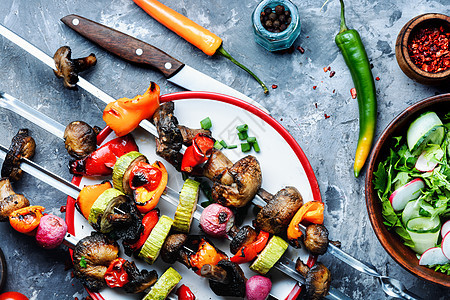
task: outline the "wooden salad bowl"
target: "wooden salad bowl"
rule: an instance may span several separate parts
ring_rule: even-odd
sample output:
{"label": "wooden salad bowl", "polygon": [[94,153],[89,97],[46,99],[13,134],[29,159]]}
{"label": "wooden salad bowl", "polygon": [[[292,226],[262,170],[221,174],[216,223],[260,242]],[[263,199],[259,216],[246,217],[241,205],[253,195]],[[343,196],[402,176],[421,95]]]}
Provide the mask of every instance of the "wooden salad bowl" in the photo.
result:
{"label": "wooden salad bowl", "polygon": [[414,64],[409,55],[407,46],[411,36],[419,29],[432,25],[443,26],[450,31],[450,17],[444,14],[432,13],[426,13],[428,14],[419,15],[407,22],[401,30],[397,37],[395,48],[396,59],[403,72],[410,78],[422,84],[434,85],[438,85],[447,83],[450,84],[450,68],[440,72],[436,73],[427,72],[421,69]]}
{"label": "wooden salad bowl", "polygon": [[380,162],[386,159],[392,144],[392,138],[400,135],[405,136],[410,123],[414,120],[421,114],[427,111],[434,111],[442,118],[450,109],[450,93],[448,93],[427,98],[407,108],[401,113],[387,126],[374,146],[369,160],[365,183],[366,206],[371,224],[378,239],[384,248],[395,261],[408,271],[419,277],[429,281],[446,287],[450,287],[450,276],[433,270],[425,266],[419,266],[419,261],[414,252],[408,247],[404,245],[400,237],[393,232],[389,231],[387,227],[383,224],[384,219],[382,213],[381,200],[379,199],[373,183],[374,178],[374,173],[377,169]]}

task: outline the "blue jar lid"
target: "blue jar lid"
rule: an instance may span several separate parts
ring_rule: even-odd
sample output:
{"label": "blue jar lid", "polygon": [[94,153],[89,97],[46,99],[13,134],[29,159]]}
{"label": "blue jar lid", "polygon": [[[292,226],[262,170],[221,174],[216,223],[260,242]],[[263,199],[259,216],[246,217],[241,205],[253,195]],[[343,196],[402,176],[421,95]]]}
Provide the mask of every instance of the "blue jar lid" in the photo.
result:
{"label": "blue jar lid", "polygon": [[[256,42],[267,50],[272,51],[277,51],[286,49],[292,46],[294,42],[299,35],[301,30],[299,13],[298,12],[297,6],[288,0],[265,0],[260,2],[253,12],[252,17],[253,28]],[[264,28],[260,20],[261,13],[267,6],[274,10],[277,5],[281,5],[285,7],[285,9],[290,11],[291,22],[286,29],[280,32],[271,32]]]}

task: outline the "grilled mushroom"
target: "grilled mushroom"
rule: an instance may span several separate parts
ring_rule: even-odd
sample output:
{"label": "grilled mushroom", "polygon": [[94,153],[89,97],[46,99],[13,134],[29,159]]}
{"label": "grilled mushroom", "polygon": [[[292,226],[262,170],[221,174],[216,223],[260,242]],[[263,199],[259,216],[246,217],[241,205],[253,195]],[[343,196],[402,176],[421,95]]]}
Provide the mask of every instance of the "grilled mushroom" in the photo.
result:
{"label": "grilled mushroom", "polygon": [[[222,182],[222,177],[226,174],[227,170],[231,168],[234,164],[222,153],[224,152],[214,149],[210,157],[204,166],[203,171],[204,176],[208,178],[214,182]],[[223,182],[226,184],[231,184],[232,180],[231,178],[230,182]],[[226,178],[230,179],[228,175],[224,180],[225,181]]]}
{"label": "grilled mushroom", "polygon": [[206,135],[211,136],[211,132],[210,130],[200,129],[192,129],[182,125],[178,125],[178,129],[180,130],[183,140],[183,144],[187,146],[188,146],[192,145],[192,141],[197,134],[202,134]]}
{"label": "grilled mushroom", "polygon": [[78,81],[78,73],[83,71],[95,65],[97,60],[94,54],[92,53],[88,56],[84,58],[72,59],[71,56],[71,51],[70,47],[64,46],[58,49],[55,53],[53,58],[55,62],[56,68],[58,70],[54,70],[55,75],[58,77],[64,78],[64,86],[69,89],[76,89],[76,84]]}
{"label": "grilled mushroom", "polygon": [[314,255],[323,255],[327,251],[328,243],[329,243],[328,236],[328,231],[325,226],[316,224],[312,224],[307,226],[303,242],[305,246],[310,253]]}
{"label": "grilled mushroom", "polygon": [[73,255],[74,273],[75,277],[79,278],[84,285],[91,291],[95,292],[106,286],[104,278],[105,273],[110,263],[118,257],[119,247],[115,241],[108,239],[104,234],[94,233],[93,234],[82,239],[78,242],[74,250]]}
{"label": "grilled mushroom", "polygon": [[174,106],[173,102],[168,102],[159,106],[159,107],[155,112],[152,118],[153,122],[157,129],[159,138],[156,139],[156,153],[174,166],[178,171],[181,168],[182,154],[179,152],[182,146],[183,141],[183,137],[178,125],[178,121],[173,114],[174,110]]}
{"label": "grilled mushroom", "polygon": [[155,270],[150,271],[144,270],[139,271],[134,262],[126,261],[123,266],[123,267],[126,272],[128,276],[128,282],[123,286],[124,290],[128,293],[139,293],[143,292],[147,290],[158,280],[158,276]]}
{"label": "grilled mushroom", "polygon": [[218,262],[217,267],[219,267],[226,271],[226,277],[218,281],[213,280],[209,280],[210,287],[215,294],[219,296],[224,296],[239,297],[243,298],[245,295],[245,284],[247,280],[242,270],[239,265],[228,260],[222,260]]}
{"label": "grilled mushroom", "polygon": [[71,156],[77,159],[81,159],[88,155],[97,149],[97,134],[95,130],[88,124],[82,121],[72,121],[66,128],[64,133],[65,147]]}
{"label": "grilled mushroom", "polygon": [[331,280],[329,271],[322,263],[318,262],[311,268],[307,267],[298,257],[296,264],[296,269],[301,275],[305,277],[305,283],[306,289],[305,300],[316,300],[323,299],[328,293],[330,286]]}
{"label": "grilled mushroom", "polygon": [[224,206],[238,207],[243,207],[246,205],[253,199],[261,185],[262,179],[262,175],[259,163],[254,156],[248,155],[238,161],[222,175],[220,182],[215,182],[212,191],[212,195],[213,199]]}
{"label": "grilled mushroom", "polygon": [[280,234],[284,235],[291,220],[297,211],[303,204],[303,200],[301,195],[295,187],[286,187],[275,194],[270,202],[261,209],[256,218],[255,223],[255,227],[273,234],[280,235]]}
{"label": "grilled mushroom", "polygon": [[167,237],[161,249],[161,257],[163,261],[169,264],[172,264],[179,260],[180,260],[180,251],[185,243],[186,243],[188,236],[189,235],[183,234],[172,234]]}
{"label": "grilled mushroom", "polygon": [[10,147],[4,161],[1,172],[1,177],[9,177],[11,181],[19,181],[24,173],[20,168],[20,158],[26,158],[28,159],[34,157],[35,149],[36,145],[34,140],[29,134],[28,129],[20,129],[17,134],[13,138]]}
{"label": "grilled mushroom", "polygon": [[11,213],[16,210],[30,205],[29,200],[20,194],[16,194],[13,190],[10,182],[8,178],[1,178],[0,181],[0,221],[7,221]]}

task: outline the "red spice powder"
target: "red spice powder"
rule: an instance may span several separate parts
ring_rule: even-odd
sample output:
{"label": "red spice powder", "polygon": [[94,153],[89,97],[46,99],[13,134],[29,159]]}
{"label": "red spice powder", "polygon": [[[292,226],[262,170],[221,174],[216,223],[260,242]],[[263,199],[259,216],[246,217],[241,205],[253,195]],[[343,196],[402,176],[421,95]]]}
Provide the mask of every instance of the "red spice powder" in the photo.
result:
{"label": "red spice powder", "polygon": [[318,86],[313,86],[314,91],[317,87]]}
{"label": "red spice powder", "polygon": [[335,71],[331,71],[329,76],[330,78],[334,76],[335,75]]}
{"label": "red spice powder", "polygon": [[378,81],[381,79],[378,77],[376,77],[375,80]]}
{"label": "red spice powder", "polygon": [[450,51],[449,47],[450,33],[448,29],[441,26],[439,28],[433,27],[422,28],[412,35],[408,44],[408,52],[413,63],[425,72],[434,73],[444,71],[450,67]]}
{"label": "red spice powder", "polygon": [[355,88],[351,88],[353,89],[350,89],[350,91],[352,99],[356,99],[357,97],[357,93]]}
{"label": "red spice powder", "polygon": [[276,89],[278,86],[275,84],[273,84],[272,87],[272,89]]}
{"label": "red spice powder", "polygon": [[326,120],[327,119],[331,117],[329,114],[328,116],[325,112],[324,116]]}
{"label": "red spice powder", "polygon": [[305,51],[304,48],[303,48],[300,46],[298,46],[297,49],[301,54],[304,54]]}

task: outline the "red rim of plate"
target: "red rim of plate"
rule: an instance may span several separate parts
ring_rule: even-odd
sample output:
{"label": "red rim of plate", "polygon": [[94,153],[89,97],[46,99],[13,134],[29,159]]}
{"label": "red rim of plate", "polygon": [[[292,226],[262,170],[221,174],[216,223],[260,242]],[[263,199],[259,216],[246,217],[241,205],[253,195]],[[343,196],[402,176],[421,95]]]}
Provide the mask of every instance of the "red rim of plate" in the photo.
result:
{"label": "red rim of plate", "polygon": [[[285,128],[281,124],[268,114],[254,105],[234,97],[218,93],[208,92],[187,91],[161,95],[160,98],[160,102],[163,103],[172,101],[192,99],[198,99],[216,101],[227,103],[241,108],[257,116],[263,120],[278,132],[284,139],[295,153],[305,171],[307,177],[312,191],[313,200],[322,202],[319,186],[313,170],[305,154],[297,142]],[[75,231],[74,224],[75,201],[72,197],[68,197],[66,208],[66,222],[68,226],[68,232],[73,235]],[[97,143],[101,144],[106,137],[113,131],[107,126],[99,134],[97,138]],[[105,300],[99,293],[94,293],[86,289],[90,296],[96,300]],[[74,176],[72,181],[76,186],[80,184],[82,177],[80,176]],[[310,267],[315,264],[316,256],[310,256],[307,263]]]}

